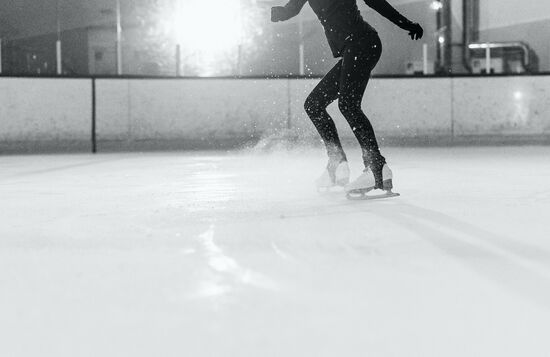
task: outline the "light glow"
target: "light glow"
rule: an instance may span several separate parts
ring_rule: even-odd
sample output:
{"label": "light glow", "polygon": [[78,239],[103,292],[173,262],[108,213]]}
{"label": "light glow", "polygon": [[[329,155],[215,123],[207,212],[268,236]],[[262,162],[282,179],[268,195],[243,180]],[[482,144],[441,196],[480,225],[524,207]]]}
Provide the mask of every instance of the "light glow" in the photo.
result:
{"label": "light glow", "polygon": [[222,51],[225,49],[238,45],[241,38],[241,12],[239,0],[181,0],[177,2],[172,19],[174,35],[177,42],[183,46],[192,49],[210,52]]}
{"label": "light glow", "polygon": [[216,64],[226,54],[231,51],[235,51],[242,42],[243,32],[242,10],[239,0],[178,0],[170,13],[166,14],[163,20],[165,28],[174,42],[180,45],[184,56],[192,55],[200,60],[201,75],[209,75],[215,70]]}
{"label": "light glow", "polygon": [[443,7],[443,5],[441,1],[439,1],[435,0],[437,1],[432,1],[431,5],[430,3],[430,8],[433,10],[438,11],[442,9]]}

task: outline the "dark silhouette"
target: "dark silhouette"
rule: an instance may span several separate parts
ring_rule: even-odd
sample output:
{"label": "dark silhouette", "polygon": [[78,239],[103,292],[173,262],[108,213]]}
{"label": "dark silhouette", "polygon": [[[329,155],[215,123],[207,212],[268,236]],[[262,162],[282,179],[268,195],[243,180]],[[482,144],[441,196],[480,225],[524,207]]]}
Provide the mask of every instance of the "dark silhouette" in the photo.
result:
{"label": "dark silhouette", "polygon": [[[349,172],[346,155],[343,149],[334,123],[326,110],[327,106],[337,99],[339,108],[351,127],[362,149],[365,172],[358,180],[345,188],[348,192],[359,189],[370,191],[375,188],[392,190],[392,176],[385,159],[380,152],[373,128],[369,120],[361,108],[362,99],[372,71],[381,56],[382,45],[376,30],[363,19],[357,6],[356,0],[291,0],[284,6],[272,7],[271,20],[275,22],[288,20],[299,13],[307,1],[322,24],[332,52],[335,58],[341,58],[309,95],[305,103],[305,110],[318,131],[326,146],[329,158],[327,169],[317,183],[320,189],[338,185],[345,186],[349,181]],[[365,0],[366,4],[401,28],[409,32],[411,39],[417,40],[423,37],[423,28],[417,23],[413,23],[403,16],[385,0]]]}

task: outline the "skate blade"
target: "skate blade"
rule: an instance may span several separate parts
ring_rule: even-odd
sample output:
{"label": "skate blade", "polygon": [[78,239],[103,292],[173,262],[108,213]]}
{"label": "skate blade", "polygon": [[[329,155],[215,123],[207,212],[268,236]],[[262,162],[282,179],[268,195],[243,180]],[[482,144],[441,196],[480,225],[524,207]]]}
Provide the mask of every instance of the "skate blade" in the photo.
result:
{"label": "skate blade", "polygon": [[399,197],[400,195],[399,193],[395,193],[390,190],[382,194],[377,194],[371,195],[367,194],[373,190],[355,190],[357,191],[352,191],[348,192],[346,196],[350,200],[374,200],[390,198],[395,197]]}

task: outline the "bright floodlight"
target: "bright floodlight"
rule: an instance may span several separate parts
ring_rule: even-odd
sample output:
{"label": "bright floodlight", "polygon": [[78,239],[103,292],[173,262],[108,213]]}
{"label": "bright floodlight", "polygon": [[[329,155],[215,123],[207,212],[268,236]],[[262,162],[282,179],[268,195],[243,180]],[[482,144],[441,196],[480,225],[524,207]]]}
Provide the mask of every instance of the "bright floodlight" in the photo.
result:
{"label": "bright floodlight", "polygon": [[238,45],[241,39],[241,31],[242,27],[241,16],[240,0],[179,0],[172,16],[173,35],[176,41],[185,49],[192,51],[198,51],[204,54],[215,54],[223,52]]}
{"label": "bright floodlight", "polygon": [[436,1],[432,1],[431,5],[430,3],[430,8],[436,11],[438,11],[442,9],[443,7],[443,5],[441,1],[439,0],[434,0]]}

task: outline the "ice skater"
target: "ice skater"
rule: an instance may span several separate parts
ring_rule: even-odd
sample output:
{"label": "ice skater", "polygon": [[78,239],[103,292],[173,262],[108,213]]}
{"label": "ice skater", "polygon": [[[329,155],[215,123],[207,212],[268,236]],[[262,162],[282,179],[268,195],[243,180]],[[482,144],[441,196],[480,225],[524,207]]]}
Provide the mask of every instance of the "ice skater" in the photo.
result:
{"label": "ice skater", "polygon": [[[308,2],[322,24],[332,53],[335,58],[341,58],[314,89],[305,101],[305,110],[325,143],[329,159],[326,169],[317,182],[318,189],[325,189],[335,186],[344,186],[349,198],[358,193],[360,199],[367,197],[365,193],[378,188],[386,191],[385,197],[392,195],[392,173],[380,151],[372,125],[361,108],[362,99],[372,71],[381,56],[382,45],[376,30],[363,19],[357,6],[356,0],[291,0],[284,6],[276,6],[271,9],[271,21],[275,22],[287,20],[299,14],[304,5]],[[365,170],[356,180],[350,183],[350,172],[346,156],[339,138],[334,122],[327,112],[326,107],[337,99],[340,110],[350,125],[361,147]],[[419,24],[410,21],[402,15],[385,0],[365,0],[367,5],[409,33],[410,39],[417,40],[423,37],[423,29]]]}

